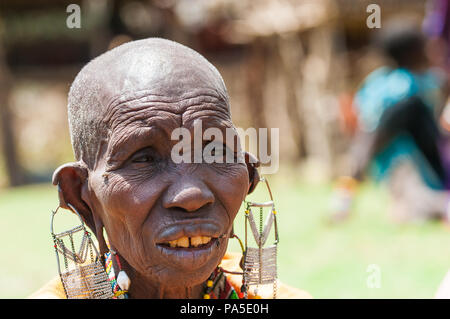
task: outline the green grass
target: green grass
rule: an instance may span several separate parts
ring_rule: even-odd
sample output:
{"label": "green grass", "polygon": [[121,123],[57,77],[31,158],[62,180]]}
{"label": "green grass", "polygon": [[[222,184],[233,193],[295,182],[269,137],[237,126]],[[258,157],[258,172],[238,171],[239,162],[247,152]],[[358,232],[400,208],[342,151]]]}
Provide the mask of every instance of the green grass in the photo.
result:
{"label": "green grass", "polygon": [[[279,277],[283,282],[308,291],[316,298],[431,298],[450,265],[450,256],[448,252],[450,245],[450,232],[440,224],[431,222],[423,224],[397,225],[390,221],[386,212],[388,197],[385,189],[370,183],[363,186],[355,203],[354,217],[344,224],[332,226],[324,223],[332,188],[330,184],[308,184],[291,178],[279,177],[270,182],[277,206],[280,233],[279,256]],[[0,191],[0,240],[2,247],[0,270],[0,298],[24,298],[57,274],[55,257],[49,232],[50,212],[58,204],[55,186],[43,184]],[[368,288],[367,283],[368,274],[367,269],[370,264],[378,265],[381,272],[381,288]],[[236,221],[235,232],[243,238],[243,211],[241,210]],[[251,199],[261,201],[266,200],[264,189],[261,185]],[[230,245],[231,250],[239,250],[239,245],[234,240]],[[63,217],[62,224],[69,223]]]}

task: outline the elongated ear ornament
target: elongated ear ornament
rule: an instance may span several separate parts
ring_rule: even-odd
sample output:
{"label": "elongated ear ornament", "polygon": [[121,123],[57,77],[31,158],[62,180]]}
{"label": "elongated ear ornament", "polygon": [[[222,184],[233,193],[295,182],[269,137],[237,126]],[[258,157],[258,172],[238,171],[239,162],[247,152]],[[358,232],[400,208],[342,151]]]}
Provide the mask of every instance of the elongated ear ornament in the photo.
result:
{"label": "elongated ear ornament", "polygon": [[[66,203],[68,208],[79,217],[80,224],[72,229],[58,233],[54,232],[54,219],[60,207],[53,211],[51,217],[51,230],[57,262],[58,271],[63,285],[67,299],[108,299],[113,297],[114,295],[98,251],[92,239],[91,234],[86,228],[83,220],[75,208],[70,203]],[[79,246],[75,243],[80,240]],[[61,265],[62,261],[64,265],[63,269]]]}
{"label": "elongated ear ornament", "polygon": [[[275,206],[271,189],[266,178],[262,178],[259,180],[265,184],[269,194],[270,200],[265,202],[257,202],[245,201],[245,245],[233,230],[230,235],[224,234],[218,239],[226,237],[235,238],[238,240],[242,250],[242,256],[240,265],[242,272],[229,271],[220,267],[223,272],[236,275],[242,275],[242,284],[239,295],[243,298],[248,298],[249,289],[254,287],[253,294],[257,298],[259,286],[268,285],[272,285],[274,299],[276,298],[277,290],[277,248],[279,241],[279,236],[277,224],[277,213]],[[253,213],[254,208],[259,209],[259,214],[258,227]],[[253,241],[257,247],[251,247],[249,244],[249,227],[250,232],[253,236]],[[265,245],[272,233],[274,241],[272,245],[267,246]],[[264,222],[264,207],[270,210],[267,214]],[[271,233],[272,228],[275,230]]]}
{"label": "elongated ear ornament", "polygon": [[[261,182],[265,183],[271,200],[264,202],[255,202],[247,201],[245,213],[245,252],[243,255],[243,282],[242,289],[246,297],[250,288],[255,286],[254,295],[258,296],[258,290],[261,285],[272,285],[273,289],[273,298],[276,299],[277,287],[277,248],[279,241],[279,237],[277,223],[277,213],[269,184],[266,178],[261,178]],[[270,236],[272,228],[274,228],[273,236],[274,240],[273,245],[265,246],[265,245]],[[249,234],[248,229],[249,227],[256,247],[250,247],[249,242]],[[252,209],[259,209],[259,216],[258,227]],[[270,210],[264,221],[264,208],[269,208]]]}

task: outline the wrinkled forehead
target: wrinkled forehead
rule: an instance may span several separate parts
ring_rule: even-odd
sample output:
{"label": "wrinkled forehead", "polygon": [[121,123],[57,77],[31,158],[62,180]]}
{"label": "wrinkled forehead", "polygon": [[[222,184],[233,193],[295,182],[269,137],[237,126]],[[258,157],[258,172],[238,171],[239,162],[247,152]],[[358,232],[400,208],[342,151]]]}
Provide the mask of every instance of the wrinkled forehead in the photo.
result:
{"label": "wrinkled forehead", "polygon": [[128,45],[124,45],[113,50],[93,67],[98,76],[99,92],[98,96],[102,105],[106,107],[123,101],[141,98],[146,95],[155,97],[159,97],[163,100],[178,100],[203,95],[215,97],[228,105],[228,101],[226,89],[219,72],[204,58],[196,52],[184,46],[170,41],[158,39],[153,39],[149,41],[135,41]]}

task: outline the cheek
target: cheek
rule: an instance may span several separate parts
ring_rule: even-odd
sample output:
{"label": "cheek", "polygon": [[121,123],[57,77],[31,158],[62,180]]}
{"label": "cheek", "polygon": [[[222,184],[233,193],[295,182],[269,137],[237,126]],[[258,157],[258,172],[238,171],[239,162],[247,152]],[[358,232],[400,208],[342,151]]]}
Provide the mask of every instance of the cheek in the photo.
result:
{"label": "cheek", "polygon": [[229,168],[226,174],[218,174],[215,172],[211,172],[211,178],[208,180],[212,181],[209,186],[214,192],[217,198],[224,206],[229,215],[232,223],[240,207],[242,202],[246,197],[249,185],[248,174],[246,167],[242,165],[237,165]]}
{"label": "cheek", "polygon": [[141,263],[145,258],[145,244],[144,224],[160,195],[165,188],[164,179],[153,179],[150,186],[146,176],[134,177],[124,176],[117,174],[109,174],[107,179],[103,179],[97,184],[102,186],[97,187],[96,194],[102,208],[104,225],[110,240],[123,254],[126,260],[137,260]]}
{"label": "cheek", "polygon": [[[143,176],[132,178],[125,177],[120,175],[111,174],[107,182],[103,183],[101,191],[102,195],[100,199],[108,215],[115,219],[119,219],[130,227],[133,228],[143,222],[158,199],[164,187],[163,183],[161,179],[154,180],[150,188],[148,184],[148,180]],[[129,229],[134,231],[137,229]]]}

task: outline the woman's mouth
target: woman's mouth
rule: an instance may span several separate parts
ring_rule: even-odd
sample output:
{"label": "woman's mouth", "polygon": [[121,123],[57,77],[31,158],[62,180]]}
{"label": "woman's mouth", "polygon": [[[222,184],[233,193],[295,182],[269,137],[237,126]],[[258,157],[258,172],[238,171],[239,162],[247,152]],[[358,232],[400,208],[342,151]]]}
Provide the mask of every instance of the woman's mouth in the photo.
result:
{"label": "woman's mouth", "polygon": [[213,223],[200,222],[198,223],[187,223],[172,225],[162,231],[157,237],[156,246],[163,258],[167,260],[170,264],[185,270],[193,270],[198,269],[206,264],[210,260],[215,258],[222,249],[221,245],[223,241],[218,238],[223,231],[221,228]]}
{"label": "woman's mouth", "polygon": [[157,244],[157,247],[164,258],[172,265],[176,267],[181,268],[187,271],[198,269],[207,263],[212,257],[216,256],[219,251],[219,245],[215,244],[221,242],[216,238],[211,238],[208,243],[195,246],[188,245],[189,242],[181,238],[181,242],[177,242],[177,246],[174,247],[163,243],[161,244]]}
{"label": "woman's mouth", "polygon": [[191,237],[183,236],[181,238],[162,243],[157,244],[162,245],[166,247],[175,248],[187,248],[191,249],[200,248],[206,248],[211,243],[217,239],[212,237],[206,236],[197,236]]}

